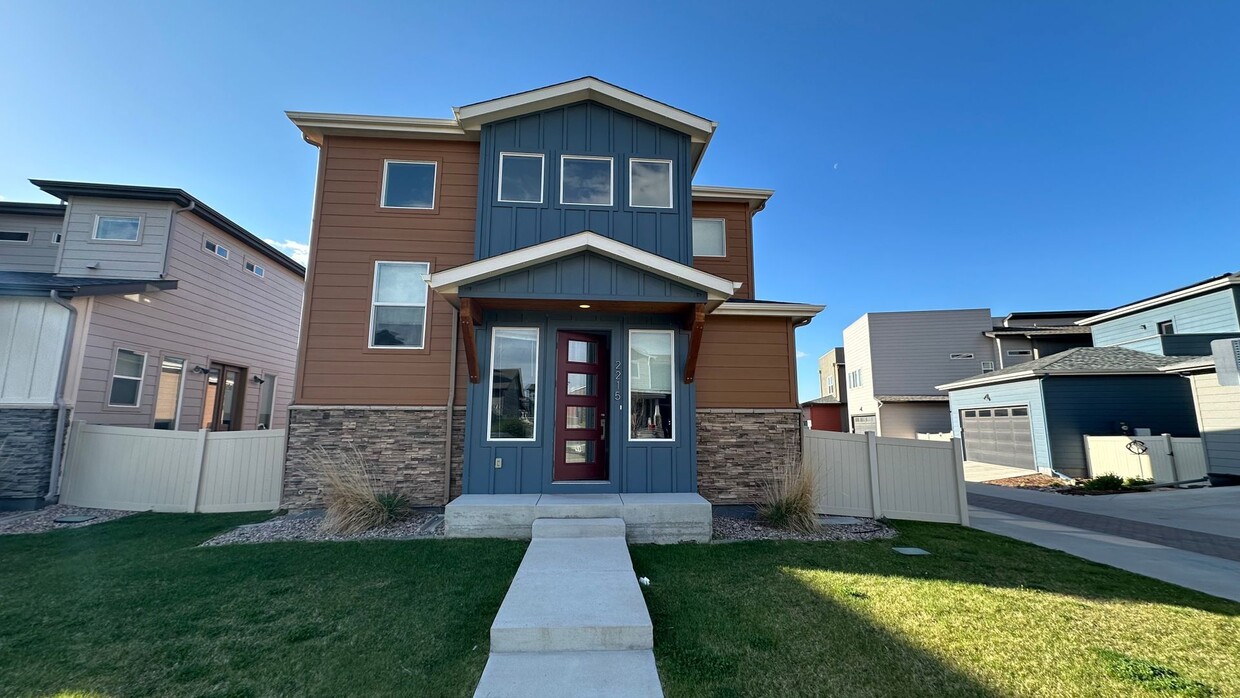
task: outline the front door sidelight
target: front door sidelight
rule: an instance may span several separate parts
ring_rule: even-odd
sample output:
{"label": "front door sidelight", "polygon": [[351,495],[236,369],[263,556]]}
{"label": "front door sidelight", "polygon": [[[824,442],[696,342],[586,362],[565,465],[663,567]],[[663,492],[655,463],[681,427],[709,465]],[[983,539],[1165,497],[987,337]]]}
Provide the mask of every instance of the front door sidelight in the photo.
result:
{"label": "front door sidelight", "polygon": [[609,380],[606,335],[560,331],[557,338],[555,422],[554,463],[553,480],[558,481],[595,481],[608,479],[607,442],[606,438],[609,400]]}

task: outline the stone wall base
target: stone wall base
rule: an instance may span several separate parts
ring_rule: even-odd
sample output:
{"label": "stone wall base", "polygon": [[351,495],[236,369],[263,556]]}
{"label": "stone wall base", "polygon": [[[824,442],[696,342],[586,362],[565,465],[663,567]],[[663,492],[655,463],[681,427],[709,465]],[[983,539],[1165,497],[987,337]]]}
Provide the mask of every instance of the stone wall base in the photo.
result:
{"label": "stone wall base", "polygon": [[[325,506],[322,477],[318,469],[324,453],[336,458],[355,453],[364,459],[377,490],[398,492],[407,496],[415,506],[441,506],[445,505],[444,488],[445,408],[294,407],[290,412],[288,442],[286,451],[282,505],[291,508],[311,508]],[[460,491],[460,468],[464,438],[464,409],[454,411],[452,471],[454,491]]]}
{"label": "stone wall base", "polygon": [[697,436],[697,477],[699,494],[715,505],[753,504],[761,501],[765,485],[782,472],[801,464],[801,410],[795,409],[699,409],[696,416]]}
{"label": "stone wall base", "polygon": [[57,409],[53,408],[0,408],[0,510],[26,510],[40,508],[49,489],[52,457],[55,439]]}

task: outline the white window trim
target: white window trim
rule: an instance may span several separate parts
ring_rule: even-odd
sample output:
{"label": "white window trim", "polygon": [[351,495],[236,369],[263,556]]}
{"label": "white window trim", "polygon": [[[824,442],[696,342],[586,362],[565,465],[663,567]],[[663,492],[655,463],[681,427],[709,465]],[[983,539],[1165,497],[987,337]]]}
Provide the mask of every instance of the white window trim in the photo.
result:
{"label": "white window trim", "polygon": [[[32,244],[36,233],[32,230],[4,228],[0,232],[15,234],[23,234],[27,237],[24,241],[0,240],[0,244],[11,245],[28,245]],[[53,235],[53,241],[55,239]]]}
{"label": "white window trim", "polygon": [[950,360],[971,360],[975,358],[974,353],[970,352],[960,352],[956,353],[952,353],[948,356]]}
{"label": "white window trim", "polygon": [[[507,151],[501,151],[499,155],[498,173],[496,182],[497,188],[497,201],[504,203],[529,204],[543,204],[545,197],[545,156],[541,153],[527,153]],[[538,157],[540,165],[540,173],[538,193],[539,197],[537,201],[514,200],[502,198],[504,160],[506,156],[510,157],[529,158]]]}
{"label": "white window trim", "polygon": [[[561,155],[560,162],[559,201],[561,205],[578,206],[612,207],[615,201],[614,158],[609,156],[567,155]],[[605,161],[609,162],[609,203],[603,204],[568,202],[564,201],[564,165],[568,159]]]}
{"label": "white window trim", "polygon": [[[179,430],[182,411],[184,390],[187,377],[186,373],[189,366],[188,359],[177,356],[167,355],[161,357],[160,376],[161,382],[163,377],[162,366],[163,362],[171,359],[182,361],[181,371],[179,375],[179,384],[176,399],[172,432]],[[152,411],[152,425],[156,417],[154,408]],[[157,396],[158,394],[158,384],[157,386]]]}
{"label": "white window trim", "polygon": [[[426,346],[426,337],[430,319],[429,286],[425,281],[422,286],[423,292],[421,305],[406,303],[381,303],[376,301],[379,265],[384,264],[417,265],[425,265],[428,277],[431,270],[431,262],[423,261],[399,261],[379,260],[374,262],[372,277],[372,292],[369,312],[370,316],[367,343],[369,349],[382,350],[424,350]],[[424,307],[424,319],[422,329],[422,335],[417,346],[409,346],[374,345],[375,308],[380,306],[387,307]]]}
{"label": "white window trim", "polygon": [[[260,371],[260,375],[264,377],[270,376],[272,404],[271,405],[271,412],[268,419],[273,423],[276,412],[276,393],[279,377],[275,374],[267,374]],[[256,428],[261,422],[257,420],[261,419],[263,406],[262,401],[262,393],[267,381],[260,385],[259,405],[256,413]],[[266,428],[269,430],[273,428],[269,423]]]}
{"label": "white window trim", "polygon": [[[538,423],[541,416],[541,411],[538,404],[539,396],[544,391],[540,389],[538,381],[541,361],[541,328],[526,326],[499,326],[491,328],[490,339],[490,351],[488,359],[488,391],[486,396],[487,442],[533,442],[537,440],[538,434]],[[498,438],[491,435],[492,422],[491,417],[491,401],[494,395],[494,380],[495,372],[494,365],[497,334],[502,330],[533,330],[535,338],[534,357],[535,355],[533,384],[536,388],[533,427],[531,436],[527,438]],[[555,402],[554,397],[551,402]]]}
{"label": "white window trim", "polygon": [[721,218],[700,218],[694,217],[691,222],[692,227],[692,221],[718,221],[721,227],[722,237],[723,253],[718,255],[708,254],[699,254],[695,249],[693,252],[693,257],[720,258],[727,257],[727,227],[726,220]]}
{"label": "white window trim", "polygon": [[[141,244],[144,232],[144,216],[139,214],[130,215],[114,214],[95,214],[91,237],[92,241],[117,244]],[[128,240],[106,239],[98,237],[99,227],[100,221],[105,218],[116,219],[137,219],[138,223],[137,237],[133,240]]]}
{"label": "white window trim", "polygon": [[51,239],[51,245],[59,245],[62,243],[63,235],[63,230],[57,230],[52,232]]}
{"label": "white window trim", "polygon": [[1013,357],[1028,356],[1032,356],[1032,349],[1010,349],[1006,351],[1006,356]]}
{"label": "white window trim", "polygon": [[[664,210],[675,209],[674,184],[674,165],[672,160],[664,159],[640,158],[629,158],[629,173],[628,186],[629,190],[628,195],[630,208],[644,208]],[[666,163],[668,166],[668,197],[669,205],[663,206],[640,205],[633,203],[633,167],[634,163]]]}
{"label": "white window trim", "polygon": [[[1176,324],[1174,318],[1156,322],[1155,327],[1157,336],[1174,336],[1177,332]],[[1162,331],[1162,327],[1169,324],[1171,327],[1171,331],[1169,334]]]}
{"label": "white window trim", "polygon": [[[676,441],[678,428],[677,403],[677,388],[676,369],[678,365],[676,354],[676,331],[670,330],[631,329],[628,334],[628,341],[625,352],[631,356],[632,339],[635,334],[661,334],[669,336],[671,340],[671,411],[672,431],[671,438],[633,438],[632,433],[631,422],[625,425],[626,441],[637,443],[667,443]],[[631,378],[627,382],[627,398],[626,405],[632,415],[632,382]]]}
{"label": "white window trim", "polygon": [[[212,255],[223,260],[228,260],[231,254],[231,250],[227,246],[223,245],[212,239],[208,238],[204,238],[202,249]],[[209,244],[215,246],[216,250],[212,250],[206,247]],[[224,254],[223,255],[219,254],[219,250],[223,250]]]}
{"label": "white window trim", "polygon": [[243,267],[246,271],[259,278],[265,280],[265,267],[250,260],[245,260],[243,263]]}
{"label": "white window trim", "polygon": [[[438,161],[413,161],[385,159],[383,164],[382,181],[380,195],[380,208],[402,210],[435,210],[437,202],[438,166]],[[390,206],[385,204],[389,164],[404,164],[429,165],[433,167],[431,205],[427,207],[417,206]]]}
{"label": "white window trim", "polygon": [[[107,407],[135,409],[141,407],[142,395],[149,356],[148,352],[140,351],[123,347],[117,347],[114,351],[114,355],[111,374],[107,388]],[[111,403],[111,398],[113,383],[118,377],[125,380],[138,380],[138,387],[136,393],[136,401],[134,405],[117,404]],[[130,376],[119,376],[116,372],[120,350],[142,355],[142,366],[139,377],[135,378]]]}
{"label": "white window trim", "polygon": [[987,361],[981,361],[980,364],[981,370],[983,374],[995,371],[995,362],[986,360]]}

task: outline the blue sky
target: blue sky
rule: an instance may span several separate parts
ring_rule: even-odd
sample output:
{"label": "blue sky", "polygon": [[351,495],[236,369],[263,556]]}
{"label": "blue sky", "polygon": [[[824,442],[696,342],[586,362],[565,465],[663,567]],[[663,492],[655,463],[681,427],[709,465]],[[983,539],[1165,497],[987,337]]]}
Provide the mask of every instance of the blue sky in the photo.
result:
{"label": "blue sky", "polygon": [[457,106],[590,73],[720,123],[696,183],[774,188],[778,193],[756,221],[757,291],[764,298],[825,303],[829,309],[799,334],[802,398],[817,396],[815,357],[841,342],[841,329],[866,311],[990,306],[997,314],[1020,310],[1111,306],[1240,267],[1240,2],[767,2],[743,11],[721,2],[530,3],[443,3],[102,3],[1,0],[0,195],[8,200],[47,200],[25,180],[33,177],[175,186],[187,189],[258,235],[303,244],[308,235],[316,155],[282,114],[286,109],[445,117]]}

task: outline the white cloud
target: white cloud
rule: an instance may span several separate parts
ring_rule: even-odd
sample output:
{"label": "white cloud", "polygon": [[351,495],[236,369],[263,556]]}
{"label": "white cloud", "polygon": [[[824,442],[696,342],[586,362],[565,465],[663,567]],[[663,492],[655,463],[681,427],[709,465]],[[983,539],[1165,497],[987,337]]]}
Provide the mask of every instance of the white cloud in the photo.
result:
{"label": "white cloud", "polygon": [[308,262],[309,248],[308,244],[297,241],[288,240],[281,242],[271,239],[267,239],[264,241],[275,247],[289,256],[302,265],[306,265]]}
{"label": "white cloud", "polygon": [[796,358],[799,359],[805,358],[808,356],[806,352],[802,351],[797,351],[796,354]]}

